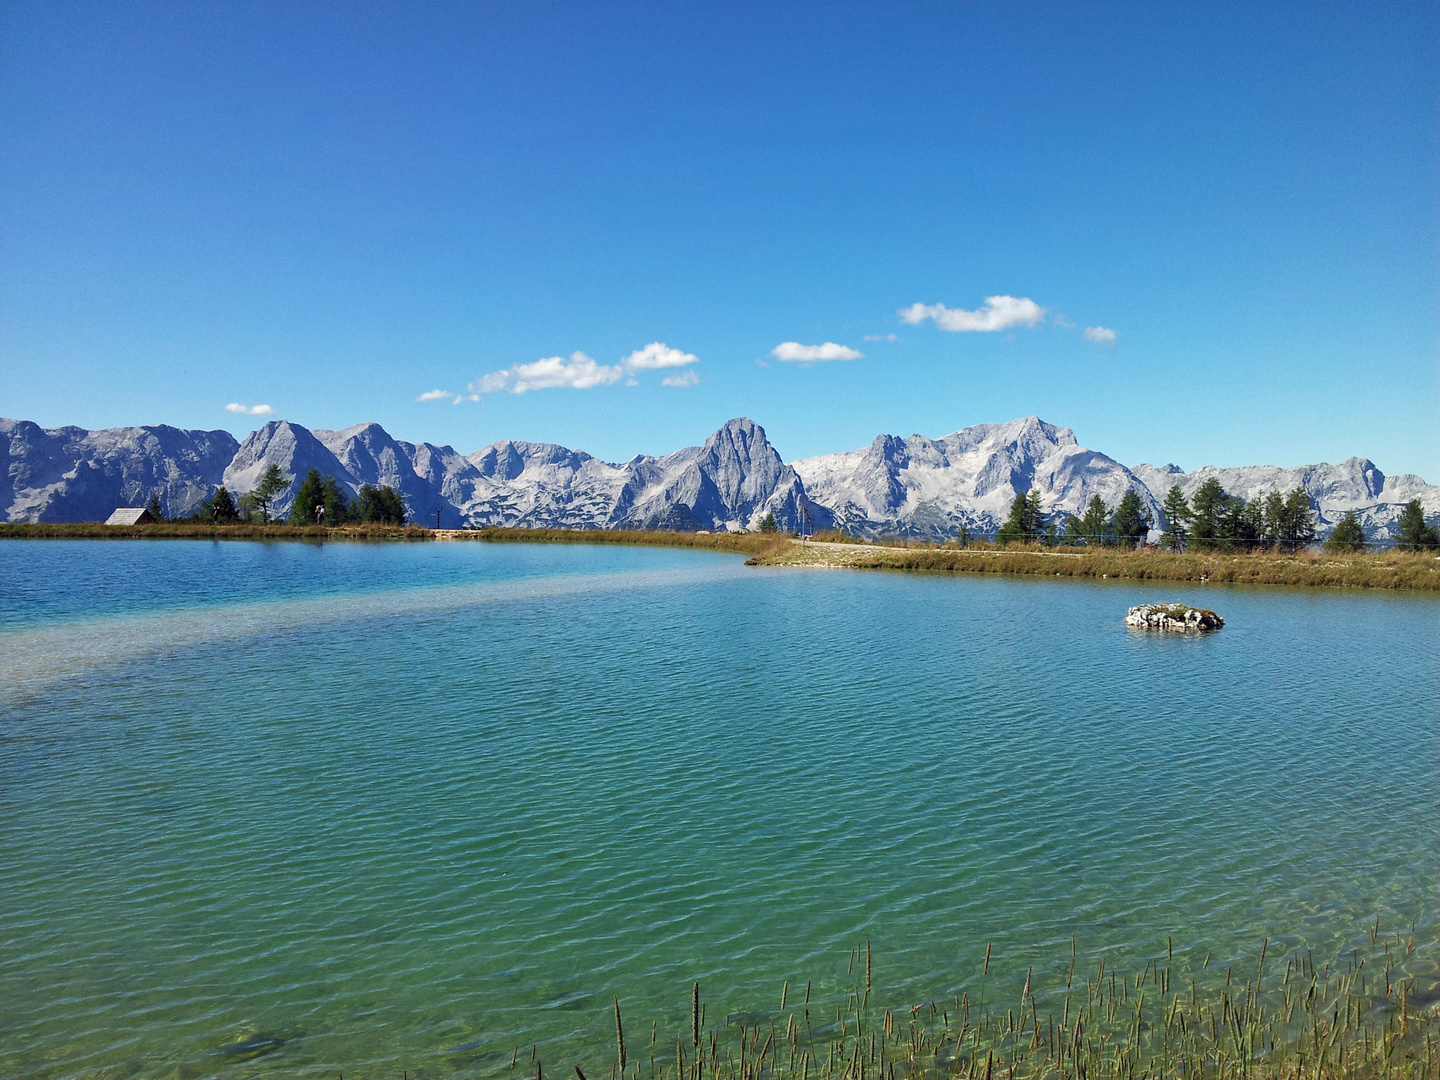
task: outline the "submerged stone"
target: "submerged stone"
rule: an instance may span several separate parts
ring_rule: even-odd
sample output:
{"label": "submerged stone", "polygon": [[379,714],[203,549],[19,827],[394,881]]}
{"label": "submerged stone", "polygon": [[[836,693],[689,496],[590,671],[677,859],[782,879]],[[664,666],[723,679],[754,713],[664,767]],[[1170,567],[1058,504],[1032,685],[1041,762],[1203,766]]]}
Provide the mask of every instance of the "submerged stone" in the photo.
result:
{"label": "submerged stone", "polygon": [[1164,631],[1197,632],[1213,631],[1224,625],[1224,620],[1212,610],[1196,608],[1179,603],[1141,605],[1130,608],[1125,619],[1126,626]]}
{"label": "submerged stone", "polygon": [[221,1045],[218,1049],[219,1054],[237,1061],[245,1061],[280,1050],[297,1036],[288,1032],[267,1032],[250,1030]]}

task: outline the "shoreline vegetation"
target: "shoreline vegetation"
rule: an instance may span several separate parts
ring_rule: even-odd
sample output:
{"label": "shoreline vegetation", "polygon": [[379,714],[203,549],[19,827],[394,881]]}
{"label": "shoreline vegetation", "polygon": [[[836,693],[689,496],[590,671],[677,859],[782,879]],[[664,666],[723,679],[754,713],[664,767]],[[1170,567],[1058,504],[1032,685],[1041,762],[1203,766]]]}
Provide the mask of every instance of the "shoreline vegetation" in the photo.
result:
{"label": "shoreline vegetation", "polygon": [[[1260,946],[1257,956],[1223,968],[1192,950],[1177,957],[1172,942],[1140,971],[1116,972],[1103,955],[1090,972],[1078,968],[1075,947],[1054,963],[1029,966],[1018,1000],[997,983],[988,945],[983,969],[967,988],[946,997],[887,1009],[872,1003],[872,954],[868,940],[851,951],[846,987],[812,1001],[812,984],[786,983],[776,991],[779,1009],[707,1018],[698,981],[659,1034],[658,1023],[631,1017],[628,1041],[622,1002],[614,999],[615,1044],[612,1058],[597,1070],[602,1080],[824,1080],[1196,1080],[1269,1080],[1425,1080],[1440,1076],[1440,1011],[1436,1011],[1437,980],[1405,973],[1415,954],[1414,936],[1380,935],[1377,920],[1368,950],[1318,967],[1309,952]],[[523,1068],[558,1077],[570,1066],[584,1080],[583,1064],[568,1060],[542,1062],[534,1050]]]}
{"label": "shoreline vegetation", "polygon": [[1167,551],[1150,548],[1070,547],[1018,542],[1003,546],[975,540],[962,546],[898,540],[860,541],[837,534],[821,534],[804,541],[777,533],[719,533],[492,527],[460,530],[436,530],[409,525],[352,523],[334,527],[281,524],[216,524],[188,521],[115,527],[96,523],[0,524],[0,539],[172,539],[342,541],[466,541],[642,545],[719,551],[748,555],[747,565],[1018,575],[1022,576],[1431,591],[1440,591],[1440,558],[1428,551],[1328,552],[1317,550]]}
{"label": "shoreline vegetation", "polygon": [[[1018,999],[992,968],[989,945],[982,969],[966,988],[942,998],[886,1008],[872,1002],[872,953],[868,940],[851,950],[845,983],[820,998],[809,982],[777,987],[778,1009],[735,1014],[715,1009],[708,1019],[699,981],[670,1015],[664,1035],[649,1017],[625,1017],[622,1001],[613,999],[615,1046],[608,1062],[552,1057],[533,1047],[517,1075],[591,1075],[600,1080],[1104,1080],[1372,1080],[1429,1080],[1440,1076],[1440,979],[1416,977],[1414,936],[1380,935],[1378,921],[1367,932],[1371,948],[1319,966],[1308,951],[1260,945],[1258,955],[1222,968],[1194,949],[1177,956],[1172,941],[1140,971],[1118,971],[1102,956],[1089,972],[1078,967],[1074,940],[1069,955],[1029,967]],[[516,1045],[508,1066],[516,1070],[522,1047]]]}

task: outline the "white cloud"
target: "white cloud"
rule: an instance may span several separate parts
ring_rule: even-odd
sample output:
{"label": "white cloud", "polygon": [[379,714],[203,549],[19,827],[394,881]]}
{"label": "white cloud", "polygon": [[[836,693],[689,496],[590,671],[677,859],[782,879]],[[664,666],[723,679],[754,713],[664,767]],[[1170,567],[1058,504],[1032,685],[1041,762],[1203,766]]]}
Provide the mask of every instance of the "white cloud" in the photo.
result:
{"label": "white cloud", "polygon": [[267,416],[274,415],[274,410],[269,404],[262,404],[251,407],[240,403],[232,402],[225,406],[226,411],[236,414],[259,416]]}
{"label": "white cloud", "polygon": [[662,385],[668,387],[685,387],[697,385],[701,381],[697,372],[692,369],[675,375],[667,377],[662,380]]}
{"label": "white cloud", "polygon": [[579,350],[567,359],[557,356],[517,365],[484,376],[470,385],[469,392],[480,394],[505,390],[515,394],[522,394],[530,390],[557,388],[585,389],[617,382],[625,375],[622,365],[602,365]]}
{"label": "white cloud", "polygon": [[[676,368],[699,362],[699,357],[671,347],[662,342],[654,342],[633,352],[614,365],[602,365],[579,350],[566,359],[557,356],[514,366],[482,376],[467,387],[468,397],[456,396],[455,405],[462,400],[480,401],[479,395],[503,391],[519,394],[532,390],[555,388],[585,389],[624,381],[627,386],[638,385],[633,372]],[[687,381],[664,380],[664,385],[695,385],[699,376]]]}
{"label": "white cloud", "polygon": [[699,358],[693,354],[686,353],[660,342],[653,342],[643,348],[632,353],[622,361],[622,365],[629,370],[652,370],[677,367],[698,362]]}
{"label": "white cloud", "polygon": [[882,341],[893,342],[899,339],[894,332],[883,335],[864,335],[864,341]]}
{"label": "white cloud", "polygon": [[1110,345],[1115,345],[1119,336],[1115,330],[1099,326],[1084,328],[1083,337],[1087,340],[1101,344]]}
{"label": "white cloud", "polygon": [[474,392],[463,395],[455,395],[452,404],[457,406],[466,401],[479,403],[481,400],[480,394]]}
{"label": "white cloud", "polygon": [[821,361],[861,359],[864,355],[857,350],[829,341],[819,345],[804,345],[798,342],[788,341],[782,343],[771,350],[771,354],[779,361],[809,363]]}
{"label": "white cloud", "polygon": [[453,392],[446,390],[437,389],[425,392],[415,398],[415,402],[426,402],[443,400],[454,396]]}
{"label": "white cloud", "polygon": [[941,329],[953,332],[994,332],[1017,326],[1033,326],[1044,318],[1045,309],[1029,299],[1003,295],[985,297],[985,305],[974,311],[947,307],[942,304],[927,305],[916,303],[899,311],[900,319],[909,324],[919,324],[930,318]]}

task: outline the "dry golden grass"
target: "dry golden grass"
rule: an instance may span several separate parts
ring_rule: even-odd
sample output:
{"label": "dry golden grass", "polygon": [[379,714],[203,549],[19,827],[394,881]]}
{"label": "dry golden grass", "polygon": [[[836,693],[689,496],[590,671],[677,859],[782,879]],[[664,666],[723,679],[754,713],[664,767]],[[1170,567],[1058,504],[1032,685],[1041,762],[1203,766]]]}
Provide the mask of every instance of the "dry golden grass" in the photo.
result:
{"label": "dry golden grass", "polygon": [[850,568],[1010,574],[1074,578],[1105,578],[1247,584],[1372,588],[1440,591],[1440,560],[1430,553],[1388,552],[1335,555],[1310,550],[1294,554],[1269,552],[1235,553],[1189,552],[1178,554],[1148,549],[1132,552],[1110,549],[1051,549],[1033,545],[1013,545],[1007,548],[979,547],[962,549],[938,547],[813,543],[791,545],[759,559],[762,565],[823,565]]}

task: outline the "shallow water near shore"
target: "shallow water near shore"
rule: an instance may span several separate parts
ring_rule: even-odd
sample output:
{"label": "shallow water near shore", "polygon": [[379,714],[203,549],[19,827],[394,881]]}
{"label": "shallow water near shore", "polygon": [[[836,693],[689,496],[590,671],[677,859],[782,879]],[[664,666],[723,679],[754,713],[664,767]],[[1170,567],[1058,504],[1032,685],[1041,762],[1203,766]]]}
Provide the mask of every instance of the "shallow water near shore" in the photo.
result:
{"label": "shallow water near shore", "polygon": [[[1068,961],[1072,933],[1082,956],[1136,969],[1174,944],[1177,969],[1202,977],[1259,949],[1311,949],[1319,963],[1366,943],[1371,922],[1415,936],[1415,969],[1434,975],[1440,931],[1440,600],[1429,596],[746,568],[740,555],[573,545],[4,542],[0,543],[0,1068],[3,1076],[507,1075],[512,1053],[602,1076],[613,1054],[612,996],[621,999],[637,1058],[657,1021],[661,1050],[688,1021],[690,982],[699,979],[711,1014],[762,1015],[811,979],[819,1001],[846,985],[849,949],[871,940],[877,990],[894,1006],[976,990],[987,942],[995,943],[986,994],[1015,998],[1030,965],[1042,989]],[[1228,624],[1213,636],[1161,636],[1123,627],[1129,605],[1172,599],[1217,609]]]}

